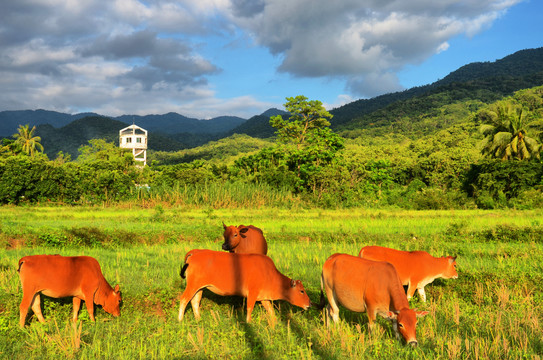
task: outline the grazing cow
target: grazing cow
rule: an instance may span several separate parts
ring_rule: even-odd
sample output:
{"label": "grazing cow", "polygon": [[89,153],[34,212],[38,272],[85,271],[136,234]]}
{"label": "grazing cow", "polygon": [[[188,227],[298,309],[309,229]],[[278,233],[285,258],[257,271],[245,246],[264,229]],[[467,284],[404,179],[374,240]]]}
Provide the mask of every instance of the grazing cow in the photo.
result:
{"label": "grazing cow", "polygon": [[221,249],[234,253],[248,253],[267,254],[267,244],[263,234],[262,230],[251,225],[247,226],[241,225],[237,226],[226,226],[223,222],[224,234],[223,232],[224,242]]}
{"label": "grazing cow", "polygon": [[396,269],[402,284],[408,286],[407,293],[407,298],[411,299],[417,289],[422,300],[425,302],[426,298],[424,287],[432,282],[437,278],[454,279],[458,278],[456,267],[456,257],[448,256],[437,258],[423,251],[404,251],[378,246],[367,246],[362,248],[359,254],[360,257],[376,261],[385,261],[391,263]]}
{"label": "grazing cow", "polygon": [[18,263],[18,270],[22,286],[23,296],[20,306],[20,326],[24,327],[29,307],[31,307],[41,323],[45,322],[40,305],[40,294],[54,298],[73,297],[73,321],[76,322],[82,299],[85,303],[91,320],[95,322],[94,313],[94,303],[101,305],[105,311],[116,317],[120,315],[121,294],[117,284],[114,289],[109,285],[102,273],[98,261],[92,257],[84,256],[67,257],[58,255],[35,255],[21,258]]}
{"label": "grazing cow", "polygon": [[417,318],[429,314],[425,311],[417,311],[410,309],[407,298],[394,268],[390,263],[372,261],[345,254],[334,254],[327,259],[323,267],[321,279],[321,306],[324,306],[324,291],[328,300],[326,323],[330,324],[330,318],[337,323],[339,319],[339,304],[354,312],[367,312],[370,330],[378,314],[393,321],[393,328],[398,338],[400,333],[407,343],[413,346],[417,346],[416,333]]}
{"label": "grazing cow", "polygon": [[180,298],[180,307],[178,320],[182,321],[187,304],[190,300],[196,320],[200,318],[199,307],[203,289],[206,288],[218,295],[224,296],[239,295],[247,298],[247,322],[251,321],[251,314],[256,301],[260,301],[273,318],[274,312],[271,300],[285,300],[294,305],[307,309],[312,304],[300,280],[292,280],[280,273],[276,268],[272,260],[267,256],[259,254],[239,254],[199,249],[195,249],[188,252],[185,257],[185,262],[180,274],[182,278],[186,278],[186,287]]}

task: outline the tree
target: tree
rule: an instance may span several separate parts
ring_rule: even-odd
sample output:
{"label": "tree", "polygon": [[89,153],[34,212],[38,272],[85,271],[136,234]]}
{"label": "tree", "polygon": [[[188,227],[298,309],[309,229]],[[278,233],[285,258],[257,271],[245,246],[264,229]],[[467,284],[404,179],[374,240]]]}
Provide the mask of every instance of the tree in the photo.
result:
{"label": "tree", "polygon": [[331,165],[336,158],[337,152],[344,147],[344,139],[329,128],[330,123],[327,118],[333,117],[323,106],[321,101],[315,100],[309,101],[303,94],[295,97],[288,98],[285,107],[290,114],[289,119],[284,119],[279,115],[270,118],[270,124],[277,129],[278,140],[283,145],[280,150],[281,158],[275,158],[280,161],[279,167],[285,167],[297,177],[296,188],[314,191],[319,186],[318,182],[319,174],[323,173],[326,167]]}
{"label": "tree", "polygon": [[0,146],[0,155],[7,156],[14,156],[21,153],[22,151],[20,144],[15,141],[15,140],[7,138],[3,138],[1,143]]}
{"label": "tree", "polygon": [[117,168],[126,168],[134,164],[133,157],[129,149],[124,149],[119,147],[114,144],[103,139],[92,139],[88,141],[88,145],[82,145],[78,150],[80,154],[77,159],[77,162],[101,162],[115,164]]}
{"label": "tree", "polygon": [[18,133],[14,134],[15,141],[21,146],[23,152],[33,157],[37,152],[43,152],[44,149],[41,143],[41,138],[38,136],[33,136],[36,129],[35,125],[32,129],[29,129],[29,124],[25,125],[19,125]]}
{"label": "tree", "polygon": [[293,143],[299,149],[307,144],[309,134],[320,129],[328,127],[330,123],[327,119],[333,116],[324,108],[321,101],[317,100],[308,101],[307,97],[300,95],[295,97],[287,97],[287,103],[285,103],[285,108],[290,114],[290,119],[283,119],[281,115],[274,116],[270,118],[270,124],[277,129],[278,141],[285,143]]}
{"label": "tree", "polygon": [[510,101],[500,101],[490,109],[480,111],[477,116],[482,123],[480,127],[480,131],[485,137],[483,141],[482,153],[494,158],[498,158],[504,160],[512,160],[510,159],[525,160],[534,157],[539,158],[539,154],[541,149],[541,144],[534,138],[528,136],[527,112],[519,105],[515,104]]}

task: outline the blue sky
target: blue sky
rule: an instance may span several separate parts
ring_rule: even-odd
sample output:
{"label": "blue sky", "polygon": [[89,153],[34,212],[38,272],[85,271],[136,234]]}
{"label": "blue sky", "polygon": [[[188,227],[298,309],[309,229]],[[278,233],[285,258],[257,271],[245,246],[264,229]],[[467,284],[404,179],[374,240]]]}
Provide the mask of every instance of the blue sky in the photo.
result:
{"label": "blue sky", "polygon": [[64,0],[3,0],[0,5],[0,110],[44,109],[70,113],[91,111],[105,115],[179,113],[186,116],[204,119],[224,115],[232,115],[248,118],[272,107],[282,108],[286,97],[301,95],[320,101],[329,109],[357,100],[434,82],[460,67],[472,62],[497,60],[522,49],[543,47],[542,1],[534,0],[242,0],[92,0],[68,2]]}

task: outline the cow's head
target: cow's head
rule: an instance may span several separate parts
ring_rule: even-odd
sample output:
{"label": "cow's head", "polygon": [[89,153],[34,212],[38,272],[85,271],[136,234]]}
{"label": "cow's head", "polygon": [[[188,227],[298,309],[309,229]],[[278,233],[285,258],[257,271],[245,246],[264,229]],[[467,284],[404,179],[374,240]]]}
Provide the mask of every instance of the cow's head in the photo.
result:
{"label": "cow's head", "polygon": [[291,280],[291,284],[290,288],[288,292],[287,301],[294,305],[302,308],[305,310],[311,306],[311,302],[309,296],[308,296],[302,283],[300,280]]}
{"label": "cow's head", "polygon": [[116,317],[120,315],[120,307],[122,303],[122,298],[118,283],[112,291],[107,293],[103,301],[102,308],[107,312],[111,314]]}
{"label": "cow's head", "polygon": [[426,311],[417,311],[409,308],[405,308],[399,311],[389,311],[382,315],[387,318],[393,321],[394,325],[394,329],[397,336],[401,335],[407,343],[413,347],[417,346],[418,344],[416,337],[416,330],[417,318],[422,317],[429,313]]}
{"label": "cow's head", "polygon": [[446,256],[445,258],[444,256],[446,266],[445,271],[442,276],[446,279],[457,279],[458,277],[457,268],[456,270],[457,265],[456,260],[456,256]]}
{"label": "cow's head", "polygon": [[222,249],[231,252],[235,252],[236,247],[237,247],[242,239],[245,238],[245,234],[249,229],[248,227],[241,225],[237,227],[235,226],[226,226],[223,222],[224,234],[223,232],[224,242],[222,245]]}

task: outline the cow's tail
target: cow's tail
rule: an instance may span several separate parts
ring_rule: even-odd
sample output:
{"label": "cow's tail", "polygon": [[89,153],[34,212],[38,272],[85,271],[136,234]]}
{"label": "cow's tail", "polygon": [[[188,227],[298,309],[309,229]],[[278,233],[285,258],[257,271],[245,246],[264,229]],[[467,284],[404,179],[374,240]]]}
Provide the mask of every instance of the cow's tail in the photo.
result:
{"label": "cow's tail", "polygon": [[186,254],[184,261],[184,263],[181,269],[180,274],[181,278],[185,279],[186,277],[185,273],[189,265],[188,262],[189,257],[193,254],[190,252]]}
{"label": "cow's tail", "polygon": [[321,285],[320,300],[318,304],[313,304],[313,306],[319,310],[321,310],[325,307],[326,303],[326,298],[324,294],[324,280],[322,274],[321,276]]}
{"label": "cow's tail", "polygon": [[22,264],[24,263],[24,258],[21,258],[18,263],[17,273],[18,272],[20,272]]}

